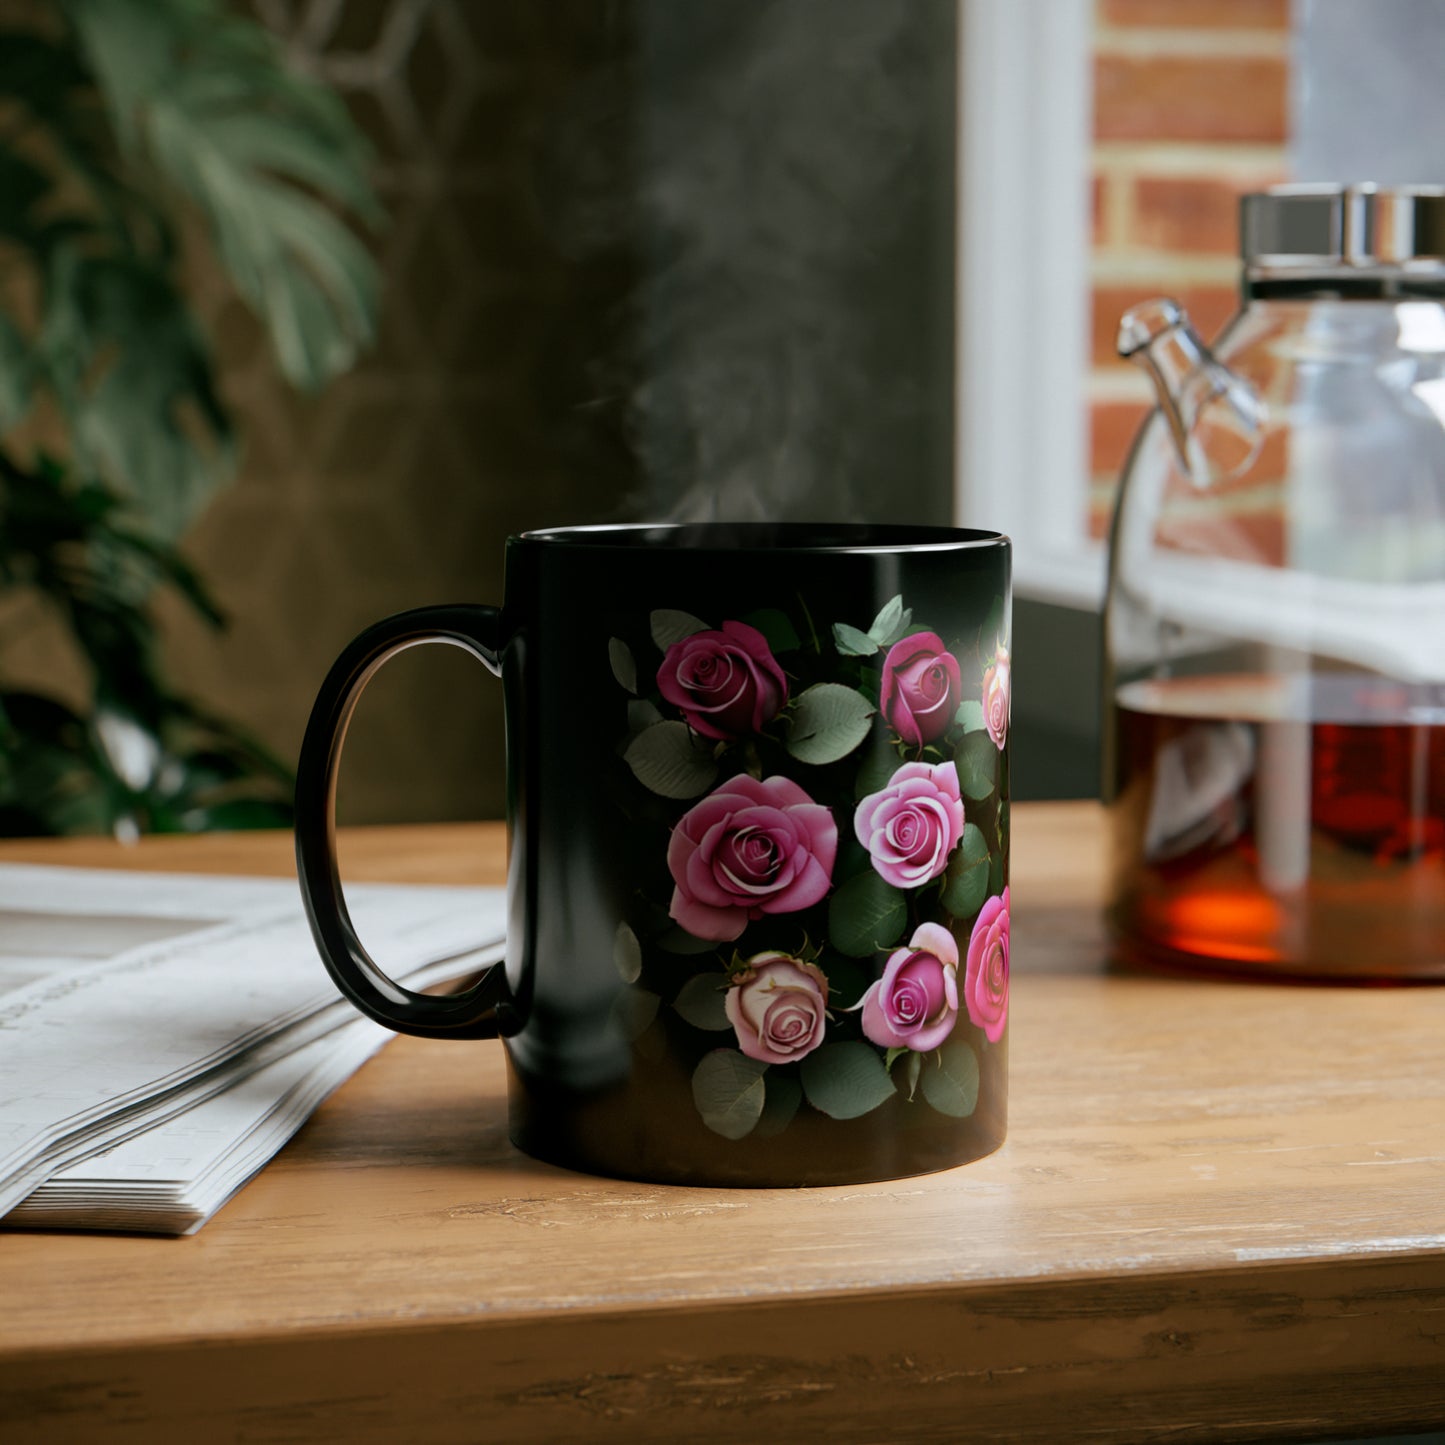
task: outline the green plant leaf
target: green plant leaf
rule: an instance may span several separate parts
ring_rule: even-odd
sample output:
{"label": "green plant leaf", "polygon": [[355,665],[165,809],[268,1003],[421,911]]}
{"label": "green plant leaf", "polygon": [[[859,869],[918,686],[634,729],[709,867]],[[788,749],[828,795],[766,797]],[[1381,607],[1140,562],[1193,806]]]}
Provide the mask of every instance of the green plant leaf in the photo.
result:
{"label": "green plant leaf", "polygon": [[845,623],[835,623],[833,627],[833,635],[836,648],[841,655],[858,657],[870,655],[878,651],[878,643],[866,633]]}
{"label": "green plant leaf", "polygon": [[928,1103],[938,1112],[957,1118],[970,1117],[976,1108],[979,1088],[979,1066],[976,1052],[966,1040],[951,1038],[941,1046],[936,1060],[930,1059],[922,1071],[922,1092]]}
{"label": "green plant leaf", "polygon": [[654,704],[646,700],[634,699],[627,703],[627,715],[629,734],[636,735],[664,720],[662,714]]}
{"label": "green plant leaf", "polygon": [[989,893],[993,895],[1001,895],[1006,882],[1003,855],[999,852],[991,857],[989,868]]}
{"label": "green plant leaf", "polygon": [[699,632],[710,630],[705,622],[684,611],[668,609],[659,609],[652,612],[650,618],[650,628],[653,641],[664,653],[676,643]]}
{"label": "green plant leaf", "polygon": [[635,984],[641,976],[642,966],[641,947],[634,930],[623,920],[618,925],[614,935],[613,959],[622,980],[628,984]]}
{"label": "green plant leaf", "polygon": [[772,652],[776,654],[797,650],[801,645],[801,640],[791,620],[780,609],[763,609],[750,614],[741,620],[762,634]]}
{"label": "green plant leaf", "polygon": [[673,1008],[682,1018],[695,1027],[710,1031],[721,1031],[732,1027],[726,1012],[725,1001],[729,982],[727,973],[718,972],[697,975],[687,980],[674,1001]]}
{"label": "green plant leaf", "polygon": [[885,881],[872,867],[839,886],[829,900],[829,941],[839,952],[854,957],[864,957],[890,946],[898,939],[907,923],[907,907],[905,894]]}
{"label": "green plant leaf", "polygon": [[608,643],[609,662],[616,681],[628,692],[635,695],[637,691],[637,673],[636,664],[630,649],[621,639],[612,636]]}
{"label": "green plant leaf", "polygon": [[796,706],[789,714],[790,725],[786,745],[789,754],[800,761],[814,765],[822,765],[837,761],[852,752],[868,735],[875,710],[870,702],[854,689],[835,683],[819,683],[808,689],[798,698]]}
{"label": "green plant leaf", "polygon": [[950,858],[942,898],[943,905],[954,918],[969,918],[977,913],[988,896],[990,880],[990,855],[987,841],[979,828],[966,822],[960,843]]}
{"label": "green plant leaf", "polygon": [[694,798],[706,792],[717,776],[718,768],[710,750],[700,745],[685,724],[679,721],[664,721],[647,728],[631,740],[624,754],[624,759],[642,784],[662,796],[675,799]]}
{"label": "green plant leaf", "polygon": [[915,1097],[920,1077],[922,1065],[922,1057],[919,1053],[911,1051],[906,1067],[905,1076],[908,1087],[908,1099],[911,1103]]}
{"label": "green plant leaf", "polygon": [[804,1058],[800,1069],[802,1086],[808,1100],[815,1108],[835,1119],[852,1119],[868,1113],[894,1096],[896,1090],[881,1057],[872,1045],[859,1041],[827,1043]]}
{"label": "green plant leaf", "polygon": [[661,1002],[659,996],[642,988],[628,987],[618,991],[612,1002],[612,1015],[623,1037],[630,1043],[639,1038],[651,1025],[657,1016]]}
{"label": "green plant leaf", "polygon": [[878,750],[863,764],[855,781],[854,792],[854,802],[861,802],[863,798],[886,788],[901,764],[896,753],[890,750]]}
{"label": "green plant leaf", "polygon": [[985,729],[986,723],[981,701],[969,698],[961,703],[956,713],[955,722],[971,732]]}
{"label": "green plant leaf", "polygon": [[900,595],[892,598],[878,614],[868,632],[868,636],[881,648],[887,648],[902,638],[908,631],[912,620],[912,609],[905,609]]}
{"label": "green plant leaf", "polygon": [[692,1090],[694,1101],[705,1125],[714,1132],[730,1139],[740,1139],[753,1131],[763,1111],[766,1092],[764,1073],[768,1066],[733,1049],[717,1049],[705,1055],[693,1073]]}
{"label": "green plant leaf", "polygon": [[993,794],[997,781],[999,754],[988,732],[968,732],[955,750],[955,757],[961,789],[965,796],[980,802]]}
{"label": "green plant leaf", "polygon": [[1002,595],[996,595],[980,629],[979,640],[979,654],[985,665],[991,660],[996,646],[1006,642],[1006,625],[1007,621],[1005,601]]}
{"label": "green plant leaf", "polygon": [[774,1069],[766,1075],[766,1095],[764,1108],[753,1134],[757,1138],[773,1137],[780,1133],[795,1116],[803,1098],[802,1087],[797,1079]]}
{"label": "green plant leaf", "polygon": [[698,938],[678,926],[674,926],[661,934],[656,941],[658,947],[669,953],[686,956],[697,955],[714,951],[718,947],[715,941]]}

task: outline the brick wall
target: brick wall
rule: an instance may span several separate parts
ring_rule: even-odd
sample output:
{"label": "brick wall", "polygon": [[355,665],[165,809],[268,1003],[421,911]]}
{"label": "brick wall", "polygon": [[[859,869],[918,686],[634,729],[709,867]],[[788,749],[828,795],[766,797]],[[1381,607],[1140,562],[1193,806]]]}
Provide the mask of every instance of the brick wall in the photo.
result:
{"label": "brick wall", "polygon": [[1092,351],[1088,383],[1091,446],[1090,531],[1097,537],[1106,531],[1119,469],[1151,398],[1143,373],[1116,358],[1114,342],[1119,316],[1134,301],[1169,293],[1186,305],[1202,334],[1210,338],[1237,307],[1236,207],[1238,194],[1285,181],[1290,23],[1288,0],[1096,0],[1092,295]]}

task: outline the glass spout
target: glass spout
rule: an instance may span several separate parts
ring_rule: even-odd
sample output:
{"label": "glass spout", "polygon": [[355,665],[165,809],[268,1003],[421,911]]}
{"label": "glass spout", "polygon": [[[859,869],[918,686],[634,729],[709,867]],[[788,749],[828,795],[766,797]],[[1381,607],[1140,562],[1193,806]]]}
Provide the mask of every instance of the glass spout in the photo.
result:
{"label": "glass spout", "polygon": [[1198,488],[1241,475],[1255,462],[1265,435],[1266,405],[1253,385],[1218,361],[1196,332],[1183,308],[1170,298],[1159,298],[1134,306],[1122,317],[1116,345],[1120,356],[1136,362],[1150,375],[1183,471]]}

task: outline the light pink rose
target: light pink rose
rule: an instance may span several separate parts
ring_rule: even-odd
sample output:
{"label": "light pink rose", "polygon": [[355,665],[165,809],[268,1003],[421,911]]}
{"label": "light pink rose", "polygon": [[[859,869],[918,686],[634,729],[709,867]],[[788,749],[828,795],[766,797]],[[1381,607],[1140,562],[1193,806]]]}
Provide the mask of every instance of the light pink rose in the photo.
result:
{"label": "light pink rose", "polygon": [[719,740],[730,740],[757,732],[781,710],[788,697],[788,682],[762,634],[744,623],[726,620],[720,630],[698,632],[668,647],[656,679],[663,698],[681,710],[689,725],[700,734]]}
{"label": "light pink rose", "polygon": [[1008,650],[1000,644],[996,648],[993,662],[984,673],[982,688],[982,702],[986,729],[1000,752],[1005,745],[1010,716],[1011,694],[1011,664]]}
{"label": "light pink rose", "polygon": [[941,1046],[955,1027],[959,1006],[957,979],[958,949],[951,932],[940,925],[926,922],[916,930],[908,946],[897,950],[889,957],[882,978],[868,989],[861,1002],[863,1034],[873,1043],[884,1048],[904,1047],[921,1053]]}
{"label": "light pink rose", "polygon": [[895,772],[884,790],[868,795],[859,803],[854,816],[856,836],[869,852],[874,869],[889,883],[904,890],[918,887],[944,873],[950,854],[961,838],[965,819],[956,764],[951,761],[936,765],[918,762],[905,763]]}
{"label": "light pink rose", "polygon": [[968,1015],[972,1022],[982,1029],[990,1042],[996,1042],[1001,1038],[1007,1023],[1009,984],[1009,890],[1006,886],[1001,897],[988,898],[973,927],[966,955],[964,994]]}
{"label": "light pink rose", "polygon": [[829,891],[837,847],[837,828],[829,809],[814,802],[799,785],[780,775],[760,781],[744,774],[726,781],[684,815],[672,831],[667,862],[676,886],[670,907],[671,918],[696,937],[720,941],[737,939],[750,919],[805,909],[821,901]]}
{"label": "light pink rose", "polygon": [[961,695],[961,667],[935,632],[921,632],[902,639],[889,650],[882,669],[880,709],[885,719],[905,743],[916,746],[938,739],[954,721]]}
{"label": "light pink rose", "polygon": [[784,1064],[802,1058],[823,1042],[829,986],[825,974],[815,965],[778,952],[765,952],[748,959],[746,972],[736,975],[725,996],[725,1008],[743,1054],[767,1064]]}

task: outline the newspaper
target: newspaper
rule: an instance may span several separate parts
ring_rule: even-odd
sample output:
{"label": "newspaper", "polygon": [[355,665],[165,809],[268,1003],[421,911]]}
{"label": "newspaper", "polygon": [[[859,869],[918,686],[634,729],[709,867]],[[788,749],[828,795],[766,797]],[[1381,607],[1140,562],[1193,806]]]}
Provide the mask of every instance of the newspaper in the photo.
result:
{"label": "newspaper", "polygon": [[[390,1036],[342,1002],[317,958],[294,882],[3,865],[0,869],[0,1216],[0,1223],[181,1233],[194,1230],[279,1148],[318,1103]],[[465,975],[500,956],[506,920],[503,889],[371,886],[348,889],[349,911],[374,957],[394,976],[418,988]]]}

